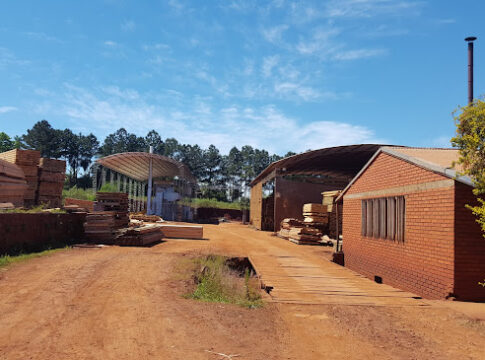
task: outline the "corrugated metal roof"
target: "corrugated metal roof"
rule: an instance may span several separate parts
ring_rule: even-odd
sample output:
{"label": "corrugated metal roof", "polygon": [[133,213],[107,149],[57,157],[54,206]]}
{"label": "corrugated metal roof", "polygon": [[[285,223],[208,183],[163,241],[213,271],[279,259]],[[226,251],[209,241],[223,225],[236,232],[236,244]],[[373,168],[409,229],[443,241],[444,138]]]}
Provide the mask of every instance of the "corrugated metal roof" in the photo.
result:
{"label": "corrugated metal roof", "polygon": [[168,157],[160,155],[141,152],[127,152],[110,155],[99,159],[98,158],[97,163],[105,167],[138,181],[147,181],[149,174],[149,159],[153,158],[152,167],[153,179],[164,177],[174,177],[176,176],[189,182],[195,184],[196,180],[186,165]]}
{"label": "corrugated metal roof", "polygon": [[304,174],[323,175],[351,180],[366,163],[378,149],[385,145],[375,144],[361,144],[355,145],[332,147],[315,150],[288,157],[273,163],[260,173],[251,183],[252,186],[262,180],[271,177],[272,172],[277,171],[286,175]]}
{"label": "corrugated metal roof", "polygon": [[357,179],[361,176],[374,160],[381,152],[385,153],[400,159],[432,172],[437,173],[465,184],[474,187],[472,179],[468,176],[462,176],[458,174],[463,169],[458,165],[453,168],[453,163],[459,159],[459,150],[446,148],[408,148],[387,146],[379,149],[352,180],[342,192],[336,200],[336,201],[340,200]]}

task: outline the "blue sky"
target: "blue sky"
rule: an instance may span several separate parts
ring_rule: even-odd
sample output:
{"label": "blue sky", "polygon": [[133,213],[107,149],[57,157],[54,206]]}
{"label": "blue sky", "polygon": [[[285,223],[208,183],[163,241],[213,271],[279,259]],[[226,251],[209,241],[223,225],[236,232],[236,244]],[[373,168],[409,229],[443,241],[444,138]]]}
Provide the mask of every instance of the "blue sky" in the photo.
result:
{"label": "blue sky", "polygon": [[289,150],[298,151],[345,144],[377,142],[417,146],[445,146],[455,131],[451,111],[467,102],[467,61],[465,36],[479,36],[475,48],[475,95],[485,94],[482,65],[485,60],[484,1],[400,0],[261,1],[253,0],[197,1],[179,0],[157,1],[3,1],[0,16],[0,130],[12,136],[22,134],[38,120],[47,119],[54,127],[94,134],[101,138],[121,127],[142,136],[154,128],[164,137],[176,137],[179,141],[204,146],[215,144],[225,153],[233,146],[252,145],[282,154]]}

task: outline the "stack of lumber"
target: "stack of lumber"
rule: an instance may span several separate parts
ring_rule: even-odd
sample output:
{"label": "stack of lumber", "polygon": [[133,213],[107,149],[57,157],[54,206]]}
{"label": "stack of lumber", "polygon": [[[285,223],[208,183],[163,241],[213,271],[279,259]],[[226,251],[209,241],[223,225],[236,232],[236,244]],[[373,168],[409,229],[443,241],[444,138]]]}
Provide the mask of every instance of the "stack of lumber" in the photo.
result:
{"label": "stack of lumber", "polygon": [[162,233],[159,225],[150,224],[152,225],[143,225],[139,227],[129,228],[123,231],[124,234],[116,239],[115,244],[123,246],[142,246],[150,244],[161,241],[162,237]]}
{"label": "stack of lumber", "polygon": [[84,224],[84,231],[87,239],[92,242],[101,242],[107,244],[113,244],[118,237],[122,235],[117,230],[126,226],[127,226],[127,221],[119,217],[117,212],[113,211],[102,211],[98,212],[88,213],[86,217],[86,221]]}
{"label": "stack of lumber", "polygon": [[161,222],[163,221],[162,218],[156,215],[137,214],[130,214],[130,219],[135,220],[146,222]]}
{"label": "stack of lumber", "polygon": [[161,230],[164,238],[170,238],[191,239],[203,239],[203,226],[179,225],[172,225],[164,224],[159,226]]}
{"label": "stack of lumber", "polygon": [[128,194],[119,192],[96,192],[96,201],[94,204],[94,211],[117,211],[124,212],[128,213]]}
{"label": "stack of lumber", "polygon": [[50,207],[60,207],[62,204],[62,192],[65,179],[66,163],[65,161],[46,158],[40,158],[38,174],[39,181],[36,200],[37,204],[46,204]]}
{"label": "stack of lumber", "polygon": [[327,205],[310,203],[308,204],[304,204],[303,211],[304,223],[311,224],[328,224],[328,218]]}
{"label": "stack of lumber", "polygon": [[40,152],[35,150],[25,150],[15,149],[6,152],[0,153],[0,159],[19,166],[23,172],[27,183],[27,189],[24,193],[24,206],[31,206],[35,204],[36,194],[38,186],[38,168],[40,157]]}
{"label": "stack of lumber", "polygon": [[96,195],[96,201],[94,205],[94,212],[90,213],[86,216],[86,223],[84,224],[85,234],[88,240],[95,242],[101,241],[107,244],[111,244],[116,243],[116,240],[124,234],[117,230],[128,227],[129,223],[128,210],[128,196],[124,193],[118,193],[98,192]]}
{"label": "stack of lumber", "polygon": [[319,245],[321,240],[322,233],[321,233],[320,229],[311,226],[297,219],[288,218],[281,221],[281,228],[277,235],[280,237],[286,239],[294,243],[302,245]]}
{"label": "stack of lumber", "polygon": [[9,162],[0,159],[0,204],[5,203],[10,203],[11,205],[5,205],[2,208],[10,208],[12,204],[14,206],[20,207],[24,206],[24,196],[28,188],[22,169],[18,166]]}

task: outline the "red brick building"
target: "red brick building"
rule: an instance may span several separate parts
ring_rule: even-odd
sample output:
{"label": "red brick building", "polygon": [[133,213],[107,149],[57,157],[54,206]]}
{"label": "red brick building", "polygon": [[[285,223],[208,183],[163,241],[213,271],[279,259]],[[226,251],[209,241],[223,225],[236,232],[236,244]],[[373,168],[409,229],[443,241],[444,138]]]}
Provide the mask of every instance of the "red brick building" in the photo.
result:
{"label": "red brick building", "polygon": [[453,161],[458,159],[458,151],[453,149],[429,149],[382,147],[371,159],[344,190],[338,200],[343,200],[343,249],[346,266],[370,278],[417,294],[425,298],[436,299],[455,297],[460,300],[485,301],[485,288],[477,284],[485,278],[485,240],[471,211],[466,208],[465,204],[474,204],[476,200],[472,192],[473,187],[470,178],[457,175],[451,168]]}

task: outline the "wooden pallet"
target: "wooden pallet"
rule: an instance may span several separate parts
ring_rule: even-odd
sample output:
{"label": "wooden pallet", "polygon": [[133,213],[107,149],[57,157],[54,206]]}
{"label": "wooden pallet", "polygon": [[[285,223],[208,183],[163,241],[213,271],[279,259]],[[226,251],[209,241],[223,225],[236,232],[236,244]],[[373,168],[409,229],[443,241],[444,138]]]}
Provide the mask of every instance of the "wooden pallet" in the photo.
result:
{"label": "wooden pallet", "polygon": [[48,172],[59,173],[65,173],[66,169],[66,161],[47,158],[40,158],[39,161],[39,168],[43,170]]}

